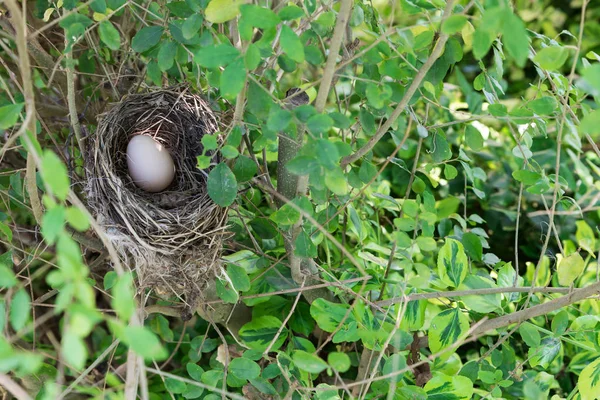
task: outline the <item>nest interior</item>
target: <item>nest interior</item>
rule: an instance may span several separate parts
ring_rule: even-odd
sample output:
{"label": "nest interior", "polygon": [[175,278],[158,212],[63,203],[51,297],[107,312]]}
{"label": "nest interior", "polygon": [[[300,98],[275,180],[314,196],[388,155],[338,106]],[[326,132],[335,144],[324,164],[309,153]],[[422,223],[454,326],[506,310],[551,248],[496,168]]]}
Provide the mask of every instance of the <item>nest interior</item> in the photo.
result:
{"label": "nest interior", "polygon": [[[208,172],[197,169],[197,156],[202,154],[202,136],[218,132],[218,122],[214,113],[203,98],[189,93],[185,90],[165,90],[129,96],[101,117],[97,130],[90,138],[87,147],[86,167],[88,179],[87,192],[89,205],[111,240],[126,260],[136,268],[141,286],[176,289],[178,295],[183,288],[188,297],[200,294],[204,283],[213,277],[219,264],[226,212],[209,198],[206,186]],[[129,140],[136,135],[149,135],[169,151],[175,164],[175,178],[167,189],[158,193],[149,193],[136,186],[128,173],[126,150]],[[219,155],[208,153],[216,163]]]}

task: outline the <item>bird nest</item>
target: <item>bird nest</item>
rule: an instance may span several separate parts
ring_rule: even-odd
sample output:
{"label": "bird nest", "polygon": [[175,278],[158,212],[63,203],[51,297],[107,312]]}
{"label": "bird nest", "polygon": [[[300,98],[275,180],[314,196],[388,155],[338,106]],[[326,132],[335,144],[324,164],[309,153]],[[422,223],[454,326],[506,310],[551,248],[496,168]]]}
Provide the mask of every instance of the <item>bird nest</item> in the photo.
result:
{"label": "bird nest", "polygon": [[[110,239],[122,256],[137,272],[140,285],[179,296],[183,291],[189,306],[200,295],[205,284],[220,271],[220,257],[227,211],[213,203],[207,192],[207,171],[197,169],[197,156],[203,154],[202,136],[217,133],[219,124],[205,99],[182,90],[173,89],[129,96],[101,117],[97,130],[90,138],[87,147],[86,167],[88,176],[87,191],[89,205]],[[128,173],[126,149],[129,141],[136,135],[148,135],[167,149],[173,158],[176,172],[172,184],[160,193],[149,193],[136,186]],[[207,152],[215,164],[219,161],[217,153]]]}

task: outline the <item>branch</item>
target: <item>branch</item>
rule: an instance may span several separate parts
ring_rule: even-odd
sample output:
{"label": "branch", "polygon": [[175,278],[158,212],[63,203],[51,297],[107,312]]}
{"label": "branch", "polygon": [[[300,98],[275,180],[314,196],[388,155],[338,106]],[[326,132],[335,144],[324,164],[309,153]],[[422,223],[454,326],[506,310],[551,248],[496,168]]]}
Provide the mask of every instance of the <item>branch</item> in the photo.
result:
{"label": "branch", "polygon": [[[361,158],[370,151],[387,132],[395,121],[402,113],[417,90],[420,86],[427,73],[436,61],[442,54],[446,43],[449,37],[447,34],[442,33],[439,38],[431,54],[425,63],[421,67],[409,87],[393,112],[383,125],[382,124],[374,136],[370,138],[368,142],[354,153],[343,158],[341,162],[342,169]],[[450,0],[447,4],[442,17],[442,22],[449,16],[453,7],[454,1]]]}
{"label": "branch", "polygon": [[[329,94],[336,69],[337,59],[343,40],[345,30],[349,19],[353,4],[352,0],[342,0],[331,42],[329,48],[329,52],[315,104],[316,111],[319,113],[323,112]],[[316,273],[316,266],[309,260],[304,260],[294,254],[294,246],[295,240],[302,228],[302,216],[299,221],[292,227],[290,237],[286,239],[286,250],[288,254],[292,276],[295,282],[299,283],[303,281],[303,270],[312,273]],[[299,195],[305,195],[308,189],[308,176],[299,176],[296,181],[295,193],[280,193],[284,197],[293,198]],[[297,147],[290,151],[283,151],[288,160],[294,157],[302,145],[303,138],[300,135],[294,143],[287,144]],[[313,283],[311,279],[306,283],[310,285]]]}
{"label": "branch", "polygon": [[478,295],[479,296],[503,293],[526,293],[530,291],[534,293],[567,293],[571,290],[568,288],[539,287],[514,287],[500,287],[452,291],[434,292],[424,293],[417,293],[409,295],[405,297],[401,297],[375,302],[378,306],[384,307],[399,303],[416,301],[419,300],[443,298],[461,297]]}
{"label": "branch", "polygon": [[7,375],[3,374],[0,374],[0,386],[4,387],[6,390],[18,400],[31,400],[31,398],[27,392],[23,388]]}
{"label": "branch", "polygon": [[[74,62],[72,54],[72,48],[69,48],[66,54],[67,85],[67,99],[70,121],[79,147],[82,158],[85,153],[84,143],[83,143],[76,102],[74,75]],[[67,38],[65,40],[65,46],[69,46]]]}
{"label": "branch", "polygon": [[329,49],[329,53],[323,73],[323,77],[321,82],[315,103],[315,107],[318,113],[323,112],[331,88],[331,84],[336,70],[337,59],[343,40],[345,29],[349,19],[352,7],[352,0],[342,0],[340,10],[337,17],[337,21],[334,30]]}
{"label": "branch", "polygon": [[580,301],[592,296],[600,294],[600,281],[583,288],[577,289],[566,295],[548,302],[534,306],[524,310],[509,314],[486,321],[475,329],[472,334],[477,335],[482,334],[488,331],[501,328],[512,324],[521,322],[539,316],[544,315]]}

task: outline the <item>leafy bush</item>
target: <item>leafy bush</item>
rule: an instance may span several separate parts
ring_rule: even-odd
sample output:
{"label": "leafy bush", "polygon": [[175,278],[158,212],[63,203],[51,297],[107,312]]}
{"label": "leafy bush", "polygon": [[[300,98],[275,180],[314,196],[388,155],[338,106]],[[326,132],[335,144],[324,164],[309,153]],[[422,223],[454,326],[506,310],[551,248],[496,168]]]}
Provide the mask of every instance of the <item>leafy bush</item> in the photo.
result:
{"label": "leafy bush", "polygon": [[[536,399],[600,399],[599,269],[600,175],[600,72],[598,6],[591,1],[457,1],[449,0],[257,2],[230,0],[193,0],[161,2],[113,0],[29,2],[6,1],[2,24],[0,127],[3,133],[0,286],[0,385],[17,399],[86,396],[97,398],[316,398],[462,399],[477,398]],[[226,243],[223,274],[206,288],[191,320],[181,320],[186,300],[174,293],[160,293],[137,285],[135,270],[120,259],[102,226],[87,211],[84,198],[86,139],[94,134],[99,115],[125,95],[180,84],[208,99],[221,116],[223,143],[205,135],[204,150],[219,150],[223,161],[214,166],[205,154],[198,157],[198,169],[206,170],[208,194],[217,205],[229,208],[230,239]]]}

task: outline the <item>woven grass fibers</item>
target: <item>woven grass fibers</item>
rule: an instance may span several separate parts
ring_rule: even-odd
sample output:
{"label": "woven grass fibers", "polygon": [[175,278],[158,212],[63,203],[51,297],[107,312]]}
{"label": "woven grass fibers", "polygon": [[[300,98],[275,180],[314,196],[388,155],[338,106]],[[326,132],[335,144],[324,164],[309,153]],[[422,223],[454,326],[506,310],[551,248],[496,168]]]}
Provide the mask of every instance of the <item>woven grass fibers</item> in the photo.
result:
{"label": "woven grass fibers", "polygon": [[[126,262],[137,271],[140,287],[149,287],[178,296],[185,294],[188,303],[200,297],[204,284],[219,274],[223,234],[226,221],[226,211],[212,202],[207,193],[207,171],[198,170],[196,157],[203,152],[201,140],[204,135],[218,132],[218,123],[214,113],[205,100],[182,89],[173,89],[129,96],[101,117],[97,130],[89,140],[86,166],[88,179],[87,190],[89,206]],[[170,152],[176,167],[175,177],[171,185],[160,193],[149,193],[136,186],[128,173],[126,150],[129,140],[136,135],[148,135],[161,144]],[[220,161],[215,153],[213,163]]]}

